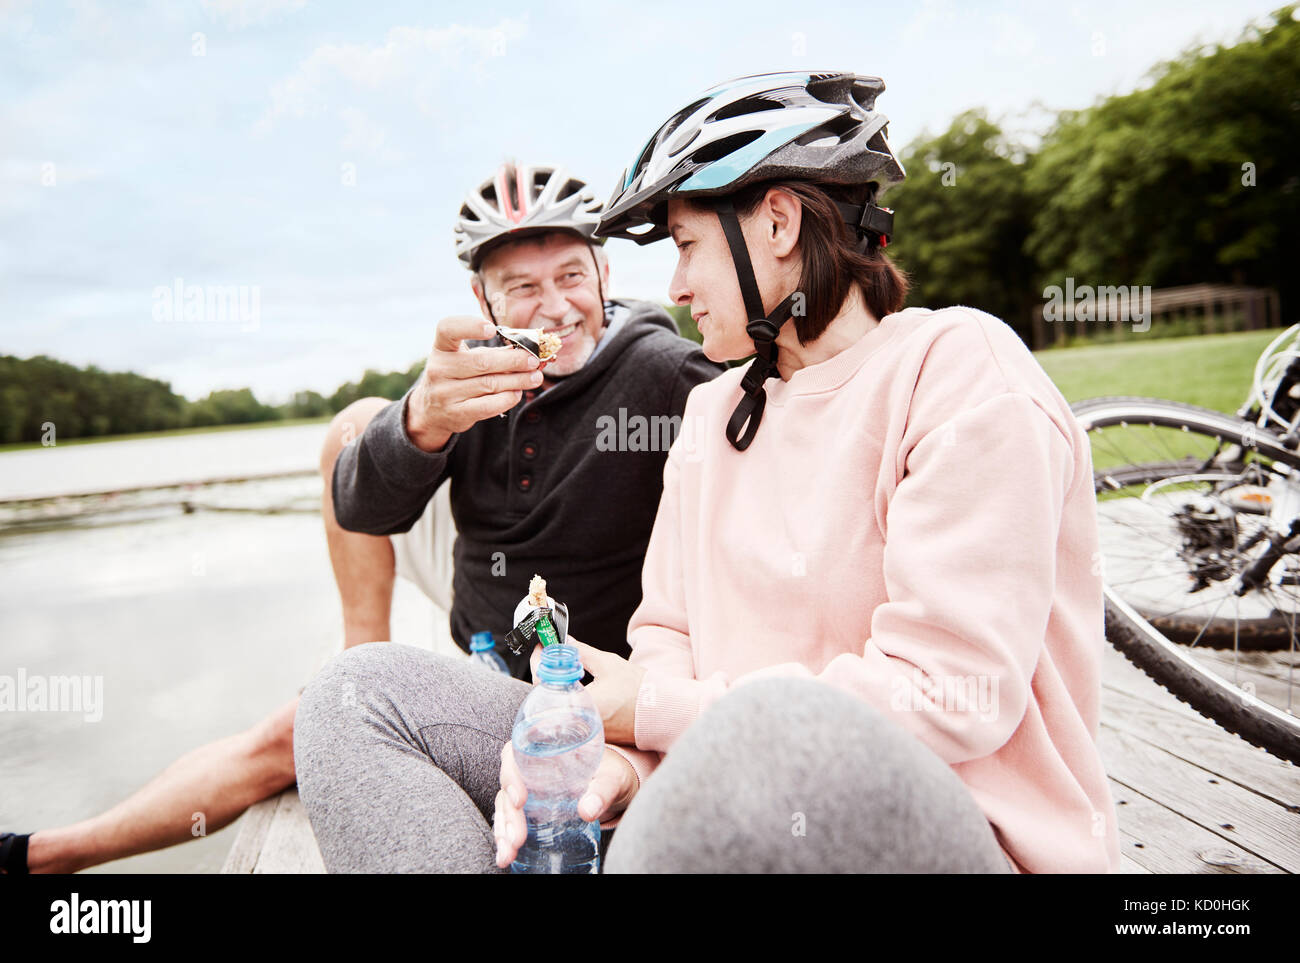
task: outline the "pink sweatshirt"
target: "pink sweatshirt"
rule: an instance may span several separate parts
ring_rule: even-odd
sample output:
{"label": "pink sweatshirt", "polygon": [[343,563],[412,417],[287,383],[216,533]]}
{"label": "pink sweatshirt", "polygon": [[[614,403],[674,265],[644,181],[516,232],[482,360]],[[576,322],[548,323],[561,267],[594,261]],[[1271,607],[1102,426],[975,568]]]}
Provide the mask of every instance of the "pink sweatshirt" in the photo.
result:
{"label": "pink sweatshirt", "polygon": [[776,676],[815,678],[863,699],[932,749],[963,780],[1019,872],[1118,872],[1119,854],[1116,814],[1097,745],[1104,607],[1089,442],[1057,389],[1010,327],[980,310],[955,306],[935,311],[915,307],[887,316],[858,342],[831,359],[767,383],[768,405],[752,447],[739,453],[725,440],[724,427],[740,395],[741,367],[693,389],[665,468],[664,489],[643,572],[643,600],[628,626],[632,662],[647,669],[636,705],[635,748],[625,750],[643,782],[685,729],[714,701],[751,679]]}

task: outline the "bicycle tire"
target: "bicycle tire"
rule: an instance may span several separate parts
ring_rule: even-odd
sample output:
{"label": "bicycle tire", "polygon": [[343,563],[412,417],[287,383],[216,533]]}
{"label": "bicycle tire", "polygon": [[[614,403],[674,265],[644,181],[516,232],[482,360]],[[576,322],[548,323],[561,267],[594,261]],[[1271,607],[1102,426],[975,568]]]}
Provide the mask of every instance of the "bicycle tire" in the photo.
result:
{"label": "bicycle tire", "polygon": [[1107,640],[1133,664],[1178,699],[1220,727],[1294,765],[1300,765],[1300,718],[1279,710],[1204,668],[1152,626],[1107,587],[1105,593],[1105,628]]}
{"label": "bicycle tire", "polygon": [[[1213,436],[1238,446],[1249,448],[1300,472],[1300,454],[1284,447],[1276,436],[1230,415],[1188,404],[1136,396],[1112,396],[1085,400],[1071,407],[1074,415],[1087,432],[1100,428],[1134,424],[1195,431],[1207,438]],[[1193,617],[1157,612],[1132,603],[1136,611],[1175,641],[1200,640],[1206,647],[1264,651],[1289,648],[1291,634],[1288,625],[1296,618],[1283,613],[1264,618],[1239,620],[1231,632],[1226,621],[1210,632]],[[1103,481],[1117,487],[1154,482],[1182,474],[1196,467],[1196,460],[1158,461],[1094,470],[1095,484],[1101,490]]]}
{"label": "bicycle tire", "polygon": [[[1171,694],[1220,727],[1290,763],[1300,766],[1300,718],[1261,700],[1194,660],[1186,647],[1172,640],[1120,596],[1112,586],[1104,585],[1106,638],[1125,658]],[[1187,404],[1133,396],[1115,396],[1084,400],[1071,408],[1086,431],[1096,426],[1144,421],[1172,428],[1184,428],[1189,420],[1201,427],[1217,431],[1233,444],[1244,445],[1245,423],[1229,415]],[[1151,475],[1167,478],[1188,468],[1186,461],[1169,461],[1121,467],[1120,476],[1139,482]],[[1252,431],[1251,447],[1291,467],[1300,467],[1300,456],[1281,445],[1275,436]]]}

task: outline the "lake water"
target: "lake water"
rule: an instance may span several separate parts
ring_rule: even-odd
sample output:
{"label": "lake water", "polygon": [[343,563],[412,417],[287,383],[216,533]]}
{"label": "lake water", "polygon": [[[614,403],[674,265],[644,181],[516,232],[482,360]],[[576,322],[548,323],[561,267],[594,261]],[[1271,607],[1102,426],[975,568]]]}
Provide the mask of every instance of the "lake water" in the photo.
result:
{"label": "lake water", "polygon": [[[248,727],[294,696],[328,654],[342,647],[342,619],[318,510],[322,482],[317,475],[173,492],[127,511],[106,514],[92,509],[70,518],[58,511],[42,524],[0,526],[0,675],[78,675],[102,678],[102,720],[87,720],[84,713],[37,711],[0,712],[0,830],[28,832],[89,817],[119,802],[185,752]],[[0,489],[12,497],[114,488],[211,477],[314,469],[326,426],[322,424],[125,441],[0,453]],[[239,824],[169,849],[107,864],[90,872],[217,872],[237,832]],[[430,646],[438,632],[445,639],[445,620],[414,587],[398,579],[392,625],[395,639]]]}
{"label": "lake water", "polygon": [[327,428],[325,423],[140,438],[118,441],[33,448],[0,453],[0,499],[52,496],[78,492],[107,490],[316,469]]}

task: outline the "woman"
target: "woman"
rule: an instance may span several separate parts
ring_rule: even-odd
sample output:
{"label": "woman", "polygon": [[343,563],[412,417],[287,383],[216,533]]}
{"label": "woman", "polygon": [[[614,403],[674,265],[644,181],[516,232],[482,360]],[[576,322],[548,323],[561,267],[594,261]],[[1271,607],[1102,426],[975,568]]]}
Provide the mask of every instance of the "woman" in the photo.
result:
{"label": "woman", "polygon": [[[1095,738],[1100,691],[1102,605],[1089,446],[1061,396],[1012,331],[987,314],[966,308],[901,310],[907,282],[883,254],[893,215],[875,204],[876,191],[904,176],[885,139],[878,78],[823,73],[758,75],[715,87],[660,127],[623,178],[598,231],[647,243],[670,235],[680,252],[670,296],[692,310],[711,360],[757,359],[693,390],[665,470],[664,491],[643,572],[643,600],[629,625],[630,661],[582,646],[611,747],[581,809],[617,828],[605,871],[1105,872],[1118,870],[1118,828]],[[493,824],[497,867],[507,866],[524,839],[523,788],[509,751],[508,729],[479,748],[503,747]],[[419,721],[397,710],[386,715],[400,742]],[[484,812],[485,776],[476,769],[466,791]]]}

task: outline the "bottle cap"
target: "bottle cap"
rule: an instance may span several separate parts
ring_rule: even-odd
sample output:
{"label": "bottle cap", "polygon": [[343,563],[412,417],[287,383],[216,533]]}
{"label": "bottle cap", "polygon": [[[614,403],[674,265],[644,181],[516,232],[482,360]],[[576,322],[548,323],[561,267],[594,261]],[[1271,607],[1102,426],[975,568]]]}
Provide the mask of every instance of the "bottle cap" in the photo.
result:
{"label": "bottle cap", "polygon": [[584,671],[577,647],[565,644],[553,644],[543,649],[539,662],[537,674],[539,681],[564,684],[578,681],[582,678]]}

